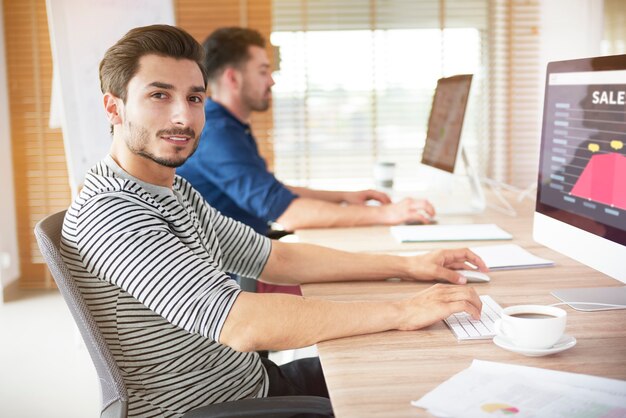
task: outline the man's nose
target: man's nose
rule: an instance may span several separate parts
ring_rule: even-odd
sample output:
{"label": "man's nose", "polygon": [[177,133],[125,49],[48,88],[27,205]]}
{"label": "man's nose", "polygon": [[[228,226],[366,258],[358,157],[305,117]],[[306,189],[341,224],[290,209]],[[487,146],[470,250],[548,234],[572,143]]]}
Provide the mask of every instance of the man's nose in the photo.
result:
{"label": "man's nose", "polygon": [[171,118],[172,123],[179,126],[188,126],[191,122],[192,117],[191,108],[189,103],[186,99],[182,100],[177,100],[173,106]]}

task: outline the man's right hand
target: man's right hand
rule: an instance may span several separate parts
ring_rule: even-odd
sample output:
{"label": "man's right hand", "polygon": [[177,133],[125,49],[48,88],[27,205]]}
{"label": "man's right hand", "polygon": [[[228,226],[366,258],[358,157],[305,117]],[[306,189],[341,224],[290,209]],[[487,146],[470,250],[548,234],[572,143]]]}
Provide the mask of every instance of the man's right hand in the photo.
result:
{"label": "man's right hand", "polygon": [[437,284],[410,298],[397,302],[401,310],[401,323],[398,329],[403,330],[415,330],[423,328],[442,320],[455,313],[464,311],[468,313],[475,319],[480,319],[480,314],[482,307],[482,303],[477,293],[472,287]]}
{"label": "man's right hand", "polygon": [[404,223],[414,223],[419,222],[428,224],[435,215],[435,209],[429,201],[424,199],[405,198],[399,202],[382,206],[381,208],[383,215],[382,223],[389,225],[396,225]]}

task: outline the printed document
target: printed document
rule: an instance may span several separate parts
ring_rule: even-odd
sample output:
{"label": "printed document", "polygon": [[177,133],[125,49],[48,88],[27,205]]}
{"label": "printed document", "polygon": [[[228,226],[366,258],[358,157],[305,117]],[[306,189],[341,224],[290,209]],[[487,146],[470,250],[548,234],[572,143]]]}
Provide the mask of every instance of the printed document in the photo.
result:
{"label": "printed document", "polygon": [[418,400],[410,402],[415,406],[426,409],[433,415],[441,417],[486,418],[510,416],[517,418],[537,418],[541,417],[560,418],[583,417],[587,418],[626,417],[626,381],[598,377],[502,363],[474,360],[471,366],[452,377]]}

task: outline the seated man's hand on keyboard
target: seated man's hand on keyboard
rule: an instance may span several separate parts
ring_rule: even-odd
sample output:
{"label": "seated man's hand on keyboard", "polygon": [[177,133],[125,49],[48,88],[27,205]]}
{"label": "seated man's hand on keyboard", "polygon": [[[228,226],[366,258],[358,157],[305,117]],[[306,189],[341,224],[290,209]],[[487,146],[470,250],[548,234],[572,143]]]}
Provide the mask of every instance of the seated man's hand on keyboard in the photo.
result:
{"label": "seated man's hand on keyboard", "polygon": [[436,284],[411,298],[397,302],[400,306],[403,312],[403,324],[398,328],[402,330],[415,330],[425,327],[442,320],[455,313],[460,312],[466,312],[471,315],[474,319],[480,319],[480,315],[482,307],[482,303],[474,288],[453,286],[441,284]]}
{"label": "seated man's hand on keyboard", "polygon": [[428,224],[435,215],[435,210],[431,203],[424,199],[406,198],[396,203],[393,203],[381,206],[380,209],[383,213],[383,223],[389,225],[396,225],[404,223],[414,223],[418,222]]}
{"label": "seated man's hand on keyboard", "polygon": [[465,284],[468,280],[455,270],[459,270],[468,269],[468,262],[477,267],[479,271],[487,272],[488,268],[481,258],[467,248],[443,250],[434,251],[426,254],[412,257],[406,257],[407,262],[410,263],[408,272],[411,272],[411,278],[415,280],[425,281],[442,279],[455,284]]}

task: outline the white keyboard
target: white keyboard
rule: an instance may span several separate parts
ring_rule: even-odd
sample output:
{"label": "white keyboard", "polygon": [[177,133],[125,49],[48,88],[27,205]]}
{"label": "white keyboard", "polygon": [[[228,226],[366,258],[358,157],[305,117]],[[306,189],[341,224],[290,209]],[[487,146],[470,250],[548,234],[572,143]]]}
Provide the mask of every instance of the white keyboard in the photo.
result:
{"label": "white keyboard", "polygon": [[494,323],[500,316],[502,310],[501,306],[497,303],[488,295],[482,295],[480,297],[482,304],[481,320],[475,320],[468,314],[464,312],[457,313],[450,316],[444,320],[445,322],[459,340],[490,339],[495,336]]}

